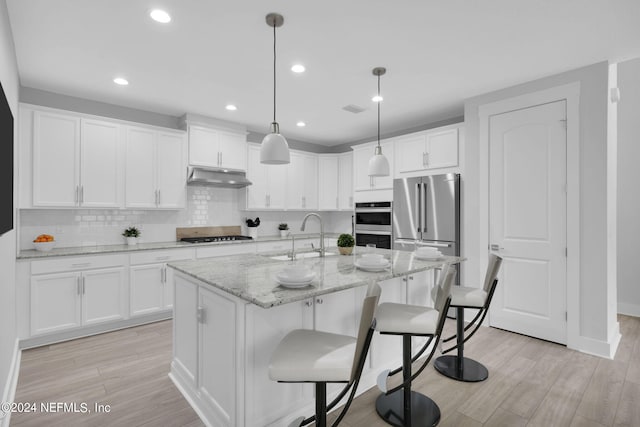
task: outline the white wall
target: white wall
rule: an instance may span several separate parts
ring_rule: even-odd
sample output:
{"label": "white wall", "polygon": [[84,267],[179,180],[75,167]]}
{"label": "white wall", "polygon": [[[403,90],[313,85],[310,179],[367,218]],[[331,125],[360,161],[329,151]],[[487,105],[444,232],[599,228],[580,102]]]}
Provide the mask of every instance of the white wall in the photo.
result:
{"label": "white wall", "polygon": [[579,333],[582,338],[606,345],[616,338],[617,324],[611,314],[609,287],[616,284],[607,282],[607,118],[608,64],[603,62],[465,100],[466,149],[466,179],[464,227],[466,234],[465,255],[469,259],[467,267],[468,278],[478,277],[478,284],[483,276],[483,268],[478,261],[480,257],[481,226],[478,221],[480,205],[479,196],[480,167],[478,106],[525,94],[575,82],[580,83],[580,129],[579,133],[580,167],[580,217],[567,219],[571,221],[580,220],[580,249],[579,286],[580,290],[579,311]]}
{"label": "white wall", "polygon": [[640,252],[640,193],[637,186],[640,181],[640,169],[638,165],[640,158],[640,122],[639,118],[640,106],[640,58],[618,64],[618,85],[621,95],[618,105],[618,238],[617,244],[618,288],[618,312],[625,314],[640,316],[640,264],[637,259]]}
{"label": "white wall", "polygon": [[[2,272],[2,280],[0,280],[0,387],[1,398],[4,402],[8,397],[12,361],[16,342],[15,284],[15,252],[16,240],[15,231],[10,231],[0,237],[0,272]],[[2,0],[0,4],[0,79],[14,117],[14,177],[17,169],[15,158],[17,151],[17,122],[19,82],[15,52],[7,10],[6,1]],[[14,206],[18,205],[15,197],[17,178],[14,178]]]}

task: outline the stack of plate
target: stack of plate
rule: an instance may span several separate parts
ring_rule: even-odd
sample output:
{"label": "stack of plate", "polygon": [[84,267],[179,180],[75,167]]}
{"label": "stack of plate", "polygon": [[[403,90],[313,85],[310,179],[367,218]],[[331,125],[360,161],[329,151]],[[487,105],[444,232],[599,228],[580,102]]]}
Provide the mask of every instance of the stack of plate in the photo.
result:
{"label": "stack of plate", "polygon": [[423,246],[416,249],[414,253],[414,256],[419,259],[428,260],[439,260],[443,258],[443,254],[436,248],[432,247]]}
{"label": "stack of plate", "polygon": [[295,264],[287,267],[275,275],[275,279],[278,284],[284,287],[291,288],[298,288],[307,286],[311,284],[315,278],[315,273],[306,266],[301,264]]}
{"label": "stack of plate", "polygon": [[380,254],[365,254],[355,261],[354,265],[360,269],[367,271],[382,271],[386,269],[390,266],[390,262]]}

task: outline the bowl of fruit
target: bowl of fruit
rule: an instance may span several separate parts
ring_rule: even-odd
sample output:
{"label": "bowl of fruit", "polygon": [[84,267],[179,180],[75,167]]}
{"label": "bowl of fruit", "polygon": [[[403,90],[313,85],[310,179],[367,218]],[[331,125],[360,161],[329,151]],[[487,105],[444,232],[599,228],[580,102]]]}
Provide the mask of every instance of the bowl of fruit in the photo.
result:
{"label": "bowl of fruit", "polygon": [[52,235],[45,234],[41,234],[33,240],[34,246],[37,251],[41,251],[46,252],[51,250],[55,247],[56,243]]}

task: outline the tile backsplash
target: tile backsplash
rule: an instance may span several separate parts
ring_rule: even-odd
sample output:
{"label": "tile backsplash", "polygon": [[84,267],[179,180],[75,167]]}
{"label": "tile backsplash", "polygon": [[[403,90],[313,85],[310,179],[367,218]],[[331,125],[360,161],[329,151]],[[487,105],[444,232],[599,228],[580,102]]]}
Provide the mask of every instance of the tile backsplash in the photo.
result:
{"label": "tile backsplash", "polygon": [[[241,225],[243,234],[247,234],[245,218],[261,217],[261,224],[258,230],[259,235],[278,235],[278,223],[287,222],[293,233],[298,232],[306,212],[290,211],[248,212],[239,210],[239,197],[244,194],[241,190],[198,186],[189,186],[187,194],[187,208],[180,210],[100,209],[31,209],[19,210],[19,249],[32,249],[32,241],[37,235],[45,233],[54,235],[59,247],[87,246],[117,244],[123,243],[122,231],[133,224],[142,230],[141,242],[158,242],[175,240],[175,227]],[[351,232],[351,212],[321,212],[326,230],[332,232]],[[317,221],[311,220],[307,225],[307,232],[320,231]]]}

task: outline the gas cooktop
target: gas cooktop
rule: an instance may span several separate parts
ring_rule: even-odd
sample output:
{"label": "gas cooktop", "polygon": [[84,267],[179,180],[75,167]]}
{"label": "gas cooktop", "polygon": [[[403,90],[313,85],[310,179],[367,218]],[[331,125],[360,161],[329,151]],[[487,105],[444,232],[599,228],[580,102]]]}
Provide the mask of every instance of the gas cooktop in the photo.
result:
{"label": "gas cooktop", "polygon": [[252,237],[239,235],[229,235],[225,236],[212,236],[194,237],[190,237],[182,238],[181,241],[191,243],[205,243],[212,242],[233,241],[248,240],[252,240]]}

